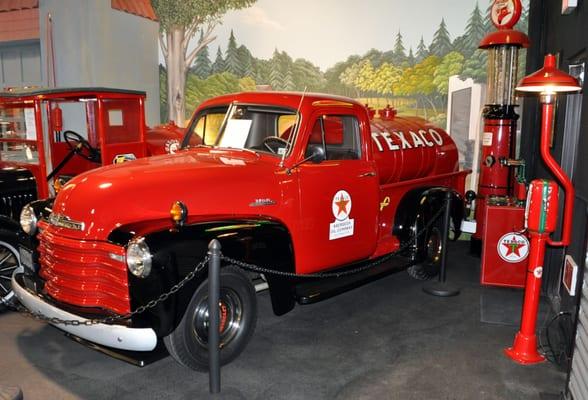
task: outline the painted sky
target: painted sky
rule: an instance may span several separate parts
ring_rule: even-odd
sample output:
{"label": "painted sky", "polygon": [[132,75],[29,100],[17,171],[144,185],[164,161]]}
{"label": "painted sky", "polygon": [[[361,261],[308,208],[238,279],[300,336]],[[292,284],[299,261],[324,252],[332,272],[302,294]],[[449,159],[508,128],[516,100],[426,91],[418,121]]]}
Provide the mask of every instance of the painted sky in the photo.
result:
{"label": "painted sky", "polygon": [[[275,48],[286,52],[294,58],[306,58],[324,71],[338,62],[346,59],[349,55],[356,54],[362,55],[372,48],[384,51],[392,49],[397,31],[402,33],[407,51],[412,46],[415,50],[422,35],[428,46],[443,17],[445,21],[452,40],[463,33],[467,21],[477,1],[473,0],[366,0],[361,2],[356,0],[258,0],[253,6],[247,9],[227,13],[223,19],[223,24],[216,28],[217,39],[210,45],[210,54],[213,59],[219,44],[224,52],[231,28],[233,29],[238,43],[246,45],[255,57],[267,59],[271,57]],[[478,2],[483,13],[491,2],[487,0]]]}

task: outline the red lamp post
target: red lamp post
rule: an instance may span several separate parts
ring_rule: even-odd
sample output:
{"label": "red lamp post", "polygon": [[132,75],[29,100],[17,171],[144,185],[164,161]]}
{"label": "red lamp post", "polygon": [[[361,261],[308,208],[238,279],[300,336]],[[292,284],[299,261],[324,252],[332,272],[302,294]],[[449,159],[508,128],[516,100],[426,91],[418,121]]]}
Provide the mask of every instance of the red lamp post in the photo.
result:
{"label": "red lamp post", "polygon": [[516,90],[520,92],[539,93],[542,106],[541,141],[540,146],[542,159],[563,188],[565,196],[564,215],[561,239],[555,242],[548,236],[556,230],[558,206],[558,187],[555,182],[546,180],[534,180],[529,187],[526,212],[526,225],[531,239],[522,316],[520,330],[516,335],[513,346],[505,350],[506,355],[520,364],[532,364],[544,361],[544,357],[537,351],[536,326],[544,258],[546,244],[551,246],[562,247],[569,245],[571,233],[574,196],[574,188],[572,182],[550,154],[550,135],[553,123],[554,99],[557,93],[575,92],[582,89],[577,80],[571,76],[557,69],[554,55],[548,54],[545,59],[543,68],[521,80]]}

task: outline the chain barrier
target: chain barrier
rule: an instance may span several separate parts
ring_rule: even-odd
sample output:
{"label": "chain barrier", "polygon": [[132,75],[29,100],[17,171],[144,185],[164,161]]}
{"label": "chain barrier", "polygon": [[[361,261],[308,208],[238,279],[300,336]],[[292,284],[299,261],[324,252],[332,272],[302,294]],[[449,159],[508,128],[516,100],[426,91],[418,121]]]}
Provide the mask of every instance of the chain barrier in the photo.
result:
{"label": "chain barrier", "polygon": [[306,278],[319,279],[338,278],[356,274],[370,269],[387,261],[412,247],[414,242],[428,230],[437,220],[443,214],[446,202],[438,211],[420,231],[415,234],[411,241],[408,242],[395,251],[375,260],[372,262],[353,269],[336,272],[327,272],[304,274],[298,274],[290,272],[282,271],[268,267],[263,267],[245,262],[221,255],[221,259],[242,269],[254,272],[290,278]]}
{"label": "chain barrier", "polygon": [[[68,320],[55,317],[48,317],[41,313],[30,311],[25,307],[18,303],[12,306],[14,310],[31,318],[55,325],[76,326],[90,326],[100,324],[110,324],[129,319],[136,315],[144,312],[155,307],[183,288],[186,284],[197,276],[202,271],[209,261],[210,256],[206,255],[189,274],[165,293],[132,311],[128,313],[120,315],[110,316],[102,318],[94,318],[79,320]],[[442,214],[445,208],[445,202],[420,231],[415,234],[412,239],[395,251],[384,256],[372,262],[357,268],[336,272],[328,272],[305,274],[299,274],[277,270],[248,263],[225,256],[221,255],[221,260],[225,261],[242,269],[253,272],[291,278],[310,278],[317,279],[338,278],[355,274],[368,270],[389,260],[395,256],[411,248],[419,237],[423,235],[437,220]]]}

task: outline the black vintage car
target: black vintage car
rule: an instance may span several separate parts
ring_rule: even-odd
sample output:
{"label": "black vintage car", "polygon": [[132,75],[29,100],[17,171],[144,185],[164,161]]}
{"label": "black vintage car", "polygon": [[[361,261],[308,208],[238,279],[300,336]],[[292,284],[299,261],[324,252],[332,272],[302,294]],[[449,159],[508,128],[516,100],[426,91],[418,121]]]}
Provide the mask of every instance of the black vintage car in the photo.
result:
{"label": "black vintage car", "polygon": [[13,294],[11,288],[10,278],[15,269],[19,267],[19,259],[16,242],[16,233],[19,228],[17,221],[22,207],[29,202],[37,198],[37,190],[35,180],[30,171],[25,168],[5,166],[0,169],[0,294],[1,298],[0,307],[0,312],[6,308],[6,303],[12,299]]}
{"label": "black vintage car", "polygon": [[0,93],[0,311],[12,300],[11,276],[21,263],[16,241],[21,210],[29,201],[53,196],[60,186],[72,177],[85,171],[102,166],[124,162],[147,156],[172,152],[178,148],[184,132],[173,123],[148,129],[144,117],[145,93],[140,91],[100,88],[55,88],[51,89],[10,91]]}

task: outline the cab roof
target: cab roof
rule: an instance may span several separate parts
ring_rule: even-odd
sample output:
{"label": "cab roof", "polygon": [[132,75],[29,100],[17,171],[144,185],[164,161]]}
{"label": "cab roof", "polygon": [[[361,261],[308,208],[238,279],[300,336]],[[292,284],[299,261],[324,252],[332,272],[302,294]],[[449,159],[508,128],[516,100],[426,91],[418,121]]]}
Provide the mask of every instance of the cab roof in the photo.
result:
{"label": "cab roof", "polygon": [[228,104],[233,101],[245,103],[264,104],[287,107],[287,108],[296,109],[301,105],[301,99],[303,107],[324,105],[353,107],[358,106],[363,107],[362,104],[348,97],[316,93],[289,92],[273,91],[260,91],[258,92],[243,92],[224,95],[207,100],[202,103],[198,108],[204,108],[212,106]]}
{"label": "cab roof", "polygon": [[19,99],[50,98],[81,98],[104,97],[108,97],[108,95],[116,95],[115,96],[125,95],[145,97],[146,93],[143,91],[131,90],[115,88],[95,87],[74,87],[70,88],[30,88],[9,90],[0,92],[0,98]]}

